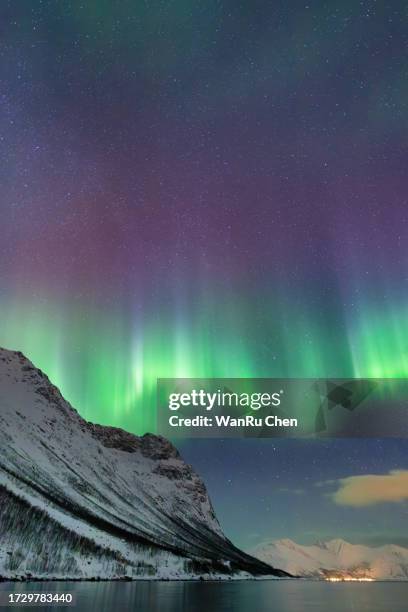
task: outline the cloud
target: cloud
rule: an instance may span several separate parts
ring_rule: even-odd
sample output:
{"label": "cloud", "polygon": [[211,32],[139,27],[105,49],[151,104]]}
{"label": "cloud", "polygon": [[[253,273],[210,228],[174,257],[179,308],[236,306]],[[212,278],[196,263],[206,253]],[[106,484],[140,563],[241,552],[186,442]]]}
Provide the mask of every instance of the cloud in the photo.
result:
{"label": "cloud", "polygon": [[363,507],[386,502],[402,502],[408,499],[408,470],[393,470],[389,474],[381,475],[364,475],[347,477],[339,481],[340,485],[337,491],[332,494],[332,500],[339,505],[357,507]]}

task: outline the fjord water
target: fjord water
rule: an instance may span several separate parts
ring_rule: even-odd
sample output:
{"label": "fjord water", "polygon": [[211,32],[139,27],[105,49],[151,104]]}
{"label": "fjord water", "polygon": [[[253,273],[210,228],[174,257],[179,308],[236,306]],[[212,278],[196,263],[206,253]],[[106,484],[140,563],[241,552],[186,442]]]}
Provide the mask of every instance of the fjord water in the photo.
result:
{"label": "fjord water", "polygon": [[[65,607],[59,606],[47,607],[46,610],[74,610],[78,612],[113,612],[120,611],[151,612],[246,612],[252,610],[259,612],[328,612],[406,612],[408,597],[408,582],[341,583],[295,580],[265,580],[259,581],[201,582],[190,581],[162,582],[147,581],[127,582],[50,582],[0,583],[0,589],[7,592],[15,592],[74,593],[75,605]],[[23,608],[15,606],[19,610]]]}

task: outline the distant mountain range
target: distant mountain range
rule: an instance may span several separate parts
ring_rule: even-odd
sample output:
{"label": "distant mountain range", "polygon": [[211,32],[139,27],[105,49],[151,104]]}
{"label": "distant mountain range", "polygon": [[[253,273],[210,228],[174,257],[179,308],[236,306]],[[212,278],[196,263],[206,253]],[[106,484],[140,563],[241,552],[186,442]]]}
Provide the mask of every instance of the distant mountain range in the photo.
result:
{"label": "distant mountain range", "polygon": [[175,447],[164,438],[148,434],[138,437],[119,429],[88,423],[67,403],[45,375],[21,354],[0,349],[0,578],[97,578],[147,578],[248,577],[261,575],[286,576],[285,572],[277,570],[239,550],[224,536],[214,512],[204,484],[198,475],[183,461]]}
{"label": "distant mountain range", "polygon": [[310,546],[302,546],[289,539],[283,539],[259,545],[250,553],[266,563],[278,566],[291,574],[305,577],[334,578],[363,578],[395,580],[402,579],[408,579],[408,549],[394,545],[387,545],[379,547],[370,547],[361,545],[351,544],[341,539],[335,539],[325,542],[320,542]]}

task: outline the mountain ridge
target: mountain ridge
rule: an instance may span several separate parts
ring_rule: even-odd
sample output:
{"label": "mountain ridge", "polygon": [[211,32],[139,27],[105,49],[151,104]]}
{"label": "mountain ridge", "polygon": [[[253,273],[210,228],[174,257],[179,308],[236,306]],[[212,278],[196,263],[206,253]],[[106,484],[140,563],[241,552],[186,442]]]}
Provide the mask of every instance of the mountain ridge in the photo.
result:
{"label": "mountain ridge", "polygon": [[283,569],[298,576],[318,578],[367,579],[408,580],[408,549],[394,544],[372,547],[359,544],[352,544],[340,538],[336,538],[328,541],[319,541],[312,545],[305,546],[288,539],[277,540],[260,544],[250,553],[269,564],[277,563]]}
{"label": "mountain ridge", "polygon": [[[22,353],[0,349],[0,496],[2,503],[0,514],[0,576],[11,578],[30,576],[41,578],[149,577],[170,578],[209,576],[267,575],[286,576],[285,572],[277,570],[239,550],[224,536],[201,478],[182,459],[176,448],[162,437],[149,434],[139,437],[118,428],[88,423],[65,399],[44,373],[33,365]],[[36,522],[42,526],[48,540],[35,534]],[[59,554],[58,541],[66,552]]]}

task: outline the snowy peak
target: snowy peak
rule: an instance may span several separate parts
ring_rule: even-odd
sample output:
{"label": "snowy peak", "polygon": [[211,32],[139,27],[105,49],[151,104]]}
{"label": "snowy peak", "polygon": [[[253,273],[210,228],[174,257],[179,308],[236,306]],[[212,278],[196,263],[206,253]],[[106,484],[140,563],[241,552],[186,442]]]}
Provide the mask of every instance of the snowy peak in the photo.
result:
{"label": "snowy peak", "polygon": [[338,539],[333,539],[325,543],[324,543],[326,548],[330,550],[332,550],[337,554],[343,550],[349,548],[347,547],[352,546],[344,540],[342,539],[336,538]]}
{"label": "snowy peak", "polygon": [[408,549],[394,545],[388,545],[380,547],[372,547],[348,543],[341,539],[335,539],[325,542],[318,542],[314,545],[308,546],[303,546],[287,539],[283,539],[259,545],[252,551],[253,555],[267,563],[278,566],[290,573],[298,576],[328,578],[391,579],[395,580],[408,579]]}

